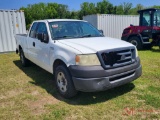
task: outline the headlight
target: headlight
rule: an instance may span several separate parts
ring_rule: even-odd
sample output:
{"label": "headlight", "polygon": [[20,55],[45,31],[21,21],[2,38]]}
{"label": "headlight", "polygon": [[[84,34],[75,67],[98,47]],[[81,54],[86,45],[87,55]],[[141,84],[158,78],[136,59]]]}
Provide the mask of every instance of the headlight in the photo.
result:
{"label": "headlight", "polygon": [[76,65],[89,66],[96,65],[100,65],[99,59],[98,58],[96,54],[89,54],[87,55],[76,55],[75,62],[76,60]]}
{"label": "headlight", "polygon": [[136,53],[136,57],[138,57],[138,51],[136,47],[135,46]]}

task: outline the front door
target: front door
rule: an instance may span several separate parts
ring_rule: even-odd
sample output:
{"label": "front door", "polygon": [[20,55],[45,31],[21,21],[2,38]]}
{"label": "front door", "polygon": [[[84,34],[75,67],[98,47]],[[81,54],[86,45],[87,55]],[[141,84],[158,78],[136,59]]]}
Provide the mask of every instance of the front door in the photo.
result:
{"label": "front door", "polygon": [[[50,47],[48,42],[50,41],[48,40],[47,44],[46,42],[41,42],[41,40],[38,40],[38,36],[37,38],[36,47],[38,48],[36,52],[38,52],[35,54],[37,54],[36,58],[37,60],[37,64],[43,68],[47,70],[49,70],[50,66]],[[42,33],[43,35],[48,36],[47,26],[46,25],[44,22],[41,22],[38,24],[37,33],[35,34],[39,35],[37,34]],[[48,37],[46,38],[50,39]]]}
{"label": "front door", "polygon": [[141,33],[143,40],[144,43],[151,43],[152,41],[152,29],[153,29],[152,25],[153,27],[152,23],[153,25],[152,18],[152,12],[148,11],[144,11],[141,18],[141,27],[142,25],[141,29],[142,33]]}

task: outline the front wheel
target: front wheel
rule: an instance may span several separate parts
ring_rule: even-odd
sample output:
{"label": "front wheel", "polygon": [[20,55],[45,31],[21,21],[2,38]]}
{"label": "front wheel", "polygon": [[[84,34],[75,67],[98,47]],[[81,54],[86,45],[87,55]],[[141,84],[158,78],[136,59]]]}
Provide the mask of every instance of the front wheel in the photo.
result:
{"label": "front wheel", "polygon": [[57,67],[55,73],[55,75],[56,87],[58,91],[63,97],[68,98],[74,97],[77,93],[77,91],[74,86],[71,75],[70,74],[67,68],[65,67],[67,66],[61,65]]}
{"label": "front wheel", "polygon": [[144,49],[143,48],[143,47],[142,43],[138,37],[131,37],[129,40],[129,42],[136,46],[138,50]]}

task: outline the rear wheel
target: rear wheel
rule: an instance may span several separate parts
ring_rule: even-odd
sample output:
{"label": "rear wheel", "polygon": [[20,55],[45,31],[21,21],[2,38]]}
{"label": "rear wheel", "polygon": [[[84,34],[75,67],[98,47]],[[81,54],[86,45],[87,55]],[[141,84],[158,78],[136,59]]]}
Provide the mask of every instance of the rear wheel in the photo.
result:
{"label": "rear wheel", "polygon": [[144,49],[143,48],[143,47],[142,43],[138,37],[131,37],[129,40],[129,42],[136,46],[138,50]]}
{"label": "rear wheel", "polygon": [[58,91],[63,97],[68,98],[74,97],[77,93],[77,91],[74,86],[71,75],[70,74],[67,68],[65,68],[67,67],[63,65],[59,65],[56,69],[55,74],[56,87]]}
{"label": "rear wheel", "polygon": [[20,49],[20,60],[22,64],[22,66],[26,67],[27,66],[29,65],[29,61],[26,57],[25,59],[24,53],[22,49]]}

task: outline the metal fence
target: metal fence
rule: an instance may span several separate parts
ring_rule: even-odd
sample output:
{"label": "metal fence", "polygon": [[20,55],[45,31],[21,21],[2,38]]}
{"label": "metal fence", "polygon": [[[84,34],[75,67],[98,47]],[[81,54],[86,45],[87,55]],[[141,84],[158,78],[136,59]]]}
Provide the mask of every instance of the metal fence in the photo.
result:
{"label": "metal fence", "polygon": [[15,51],[16,49],[16,47],[15,34],[24,34],[26,33],[26,29],[24,13],[23,11],[9,10],[0,10],[0,53],[3,52]]}
{"label": "metal fence", "polygon": [[105,36],[116,38],[120,39],[124,28],[128,27],[131,24],[135,25],[139,25],[139,16],[135,15],[118,15],[102,14],[97,14],[95,15],[88,15],[83,17],[83,20],[85,20],[89,22],[94,26],[100,30],[103,30]]}

